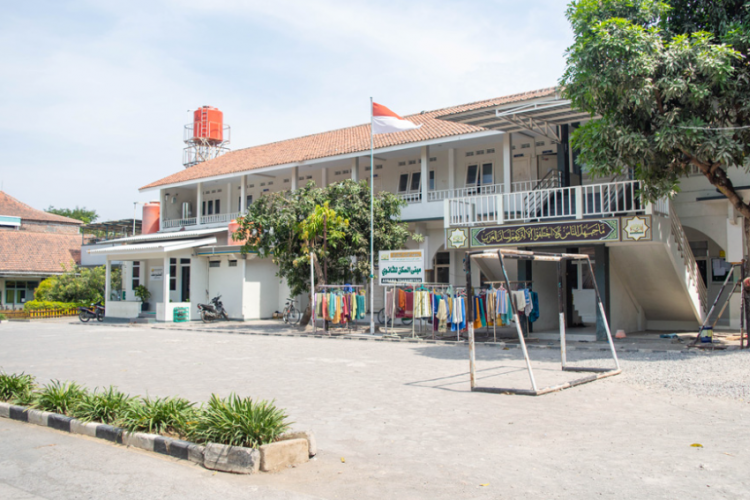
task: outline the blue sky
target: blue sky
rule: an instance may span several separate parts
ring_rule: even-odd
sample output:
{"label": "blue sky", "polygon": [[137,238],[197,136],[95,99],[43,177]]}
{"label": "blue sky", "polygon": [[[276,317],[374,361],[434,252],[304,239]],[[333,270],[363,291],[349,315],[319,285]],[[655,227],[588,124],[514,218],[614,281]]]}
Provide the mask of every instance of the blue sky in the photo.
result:
{"label": "blue sky", "polygon": [[98,210],[101,220],[132,217],[134,201],[148,201],[154,195],[137,193],[138,187],[182,169],[182,126],[192,120],[189,111],[206,104],[220,108],[232,130],[232,150],[366,122],[370,95],[402,115],[555,85],[564,69],[564,50],[573,42],[563,0],[405,1],[273,0],[38,1],[12,2],[5,0],[0,18],[0,111],[5,119],[0,122],[0,179],[6,192],[37,208],[84,206]]}

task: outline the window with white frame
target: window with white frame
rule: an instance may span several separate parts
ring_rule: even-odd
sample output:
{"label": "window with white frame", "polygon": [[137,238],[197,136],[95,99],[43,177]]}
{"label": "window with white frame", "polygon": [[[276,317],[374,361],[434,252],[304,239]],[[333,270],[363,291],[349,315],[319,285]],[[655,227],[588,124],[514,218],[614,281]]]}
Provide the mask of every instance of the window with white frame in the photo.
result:
{"label": "window with white frame", "polygon": [[466,182],[465,187],[469,188],[474,187],[480,188],[484,186],[494,185],[493,163],[489,162],[485,163],[477,164],[471,164],[467,165],[466,176]]}

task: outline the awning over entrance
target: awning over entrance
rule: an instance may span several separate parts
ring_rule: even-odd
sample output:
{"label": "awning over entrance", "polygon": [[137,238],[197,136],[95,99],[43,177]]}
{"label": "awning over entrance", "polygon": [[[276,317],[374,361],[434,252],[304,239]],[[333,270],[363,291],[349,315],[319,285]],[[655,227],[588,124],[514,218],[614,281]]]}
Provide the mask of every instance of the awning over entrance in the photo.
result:
{"label": "awning over entrance", "polygon": [[509,133],[516,132],[529,132],[546,137],[556,142],[561,142],[557,126],[587,120],[592,118],[590,114],[571,107],[571,101],[562,98],[558,95],[553,96],[508,106],[504,105],[498,105],[456,113],[439,117],[444,120],[478,126],[485,128]]}
{"label": "awning over entrance", "polygon": [[98,254],[124,256],[136,253],[169,253],[175,251],[215,244],[217,241],[216,237],[197,239],[185,241],[162,242],[128,245],[118,245],[118,246],[89,250],[89,254]]}
{"label": "awning over entrance", "polygon": [[222,228],[204,229],[197,230],[185,231],[162,232],[150,234],[131,236],[131,237],[115,239],[101,242],[102,244],[121,243],[129,243],[155,241],[182,239],[186,239],[201,236],[205,236],[211,234],[215,234],[228,231],[227,227]]}

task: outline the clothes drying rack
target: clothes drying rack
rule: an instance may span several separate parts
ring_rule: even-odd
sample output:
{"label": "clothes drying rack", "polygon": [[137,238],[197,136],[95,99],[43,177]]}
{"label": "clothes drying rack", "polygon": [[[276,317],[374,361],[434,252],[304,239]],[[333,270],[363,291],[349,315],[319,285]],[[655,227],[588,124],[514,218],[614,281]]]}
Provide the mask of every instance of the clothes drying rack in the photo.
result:
{"label": "clothes drying rack", "polygon": [[[325,290],[326,289],[341,289],[339,290],[350,289],[355,290],[364,288],[364,285],[315,285],[312,297],[312,307],[313,329],[313,333],[317,334],[316,295],[319,289]],[[331,334],[328,328],[327,321],[324,320],[324,331],[330,335]],[[347,321],[348,332],[351,333],[351,321]]]}
{"label": "clothes drying rack", "polygon": [[[391,288],[394,292],[396,289],[411,288],[416,291],[418,287],[428,288],[433,290],[438,289],[447,289],[452,288],[452,284],[440,283],[425,283],[403,282],[384,283],[384,302],[387,301],[388,291]],[[387,304],[384,303],[385,315],[384,335],[389,335],[388,330],[388,321],[389,317]],[[391,318],[391,329],[395,330],[394,324],[395,322],[395,292],[392,296],[392,310],[394,313]],[[414,306],[412,306],[412,338],[416,338],[415,329],[415,320],[418,319],[413,317],[413,310]],[[420,327],[423,327],[423,322],[424,318],[420,318]],[[433,339],[435,338],[434,331],[433,332]]]}

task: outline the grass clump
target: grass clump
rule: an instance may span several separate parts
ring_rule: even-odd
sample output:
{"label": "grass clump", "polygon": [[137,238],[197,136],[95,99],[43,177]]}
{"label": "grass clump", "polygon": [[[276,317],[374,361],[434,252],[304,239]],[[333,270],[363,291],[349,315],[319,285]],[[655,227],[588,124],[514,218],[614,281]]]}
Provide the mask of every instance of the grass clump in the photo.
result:
{"label": "grass clump", "polygon": [[228,398],[222,399],[213,393],[207,405],[203,407],[196,422],[190,426],[188,436],[191,440],[201,443],[214,442],[234,446],[255,447],[273,442],[289,428],[290,423],[286,421],[288,416],[272,402],[261,400],[254,403],[251,398],[242,398],[233,393]]}
{"label": "grass clump", "polygon": [[72,415],[73,411],[87,393],[87,389],[83,386],[74,382],[61,382],[53,379],[49,384],[43,385],[33,397],[30,406],[36,409],[66,415]]}
{"label": "grass clump", "polygon": [[94,392],[84,394],[78,403],[73,409],[72,416],[86,422],[94,421],[109,424],[113,423],[123,416],[126,409],[137,399],[127,394],[118,391],[116,387],[111,386],[107,389],[99,393],[95,388]]}
{"label": "grass clump", "polygon": [[11,401],[15,403],[16,400],[31,396],[35,387],[35,380],[33,376],[22,373],[20,374],[8,374],[4,372],[0,372],[0,401]]}
{"label": "grass clump", "polygon": [[4,315],[6,314],[0,313],[0,321],[6,320],[8,318]]}
{"label": "grass clump", "polygon": [[143,431],[158,434],[183,436],[187,435],[187,428],[195,421],[198,410],[193,403],[185,399],[177,397],[151,399],[147,397],[131,401],[123,411],[121,417],[117,420],[117,424],[130,432],[139,432]]}

